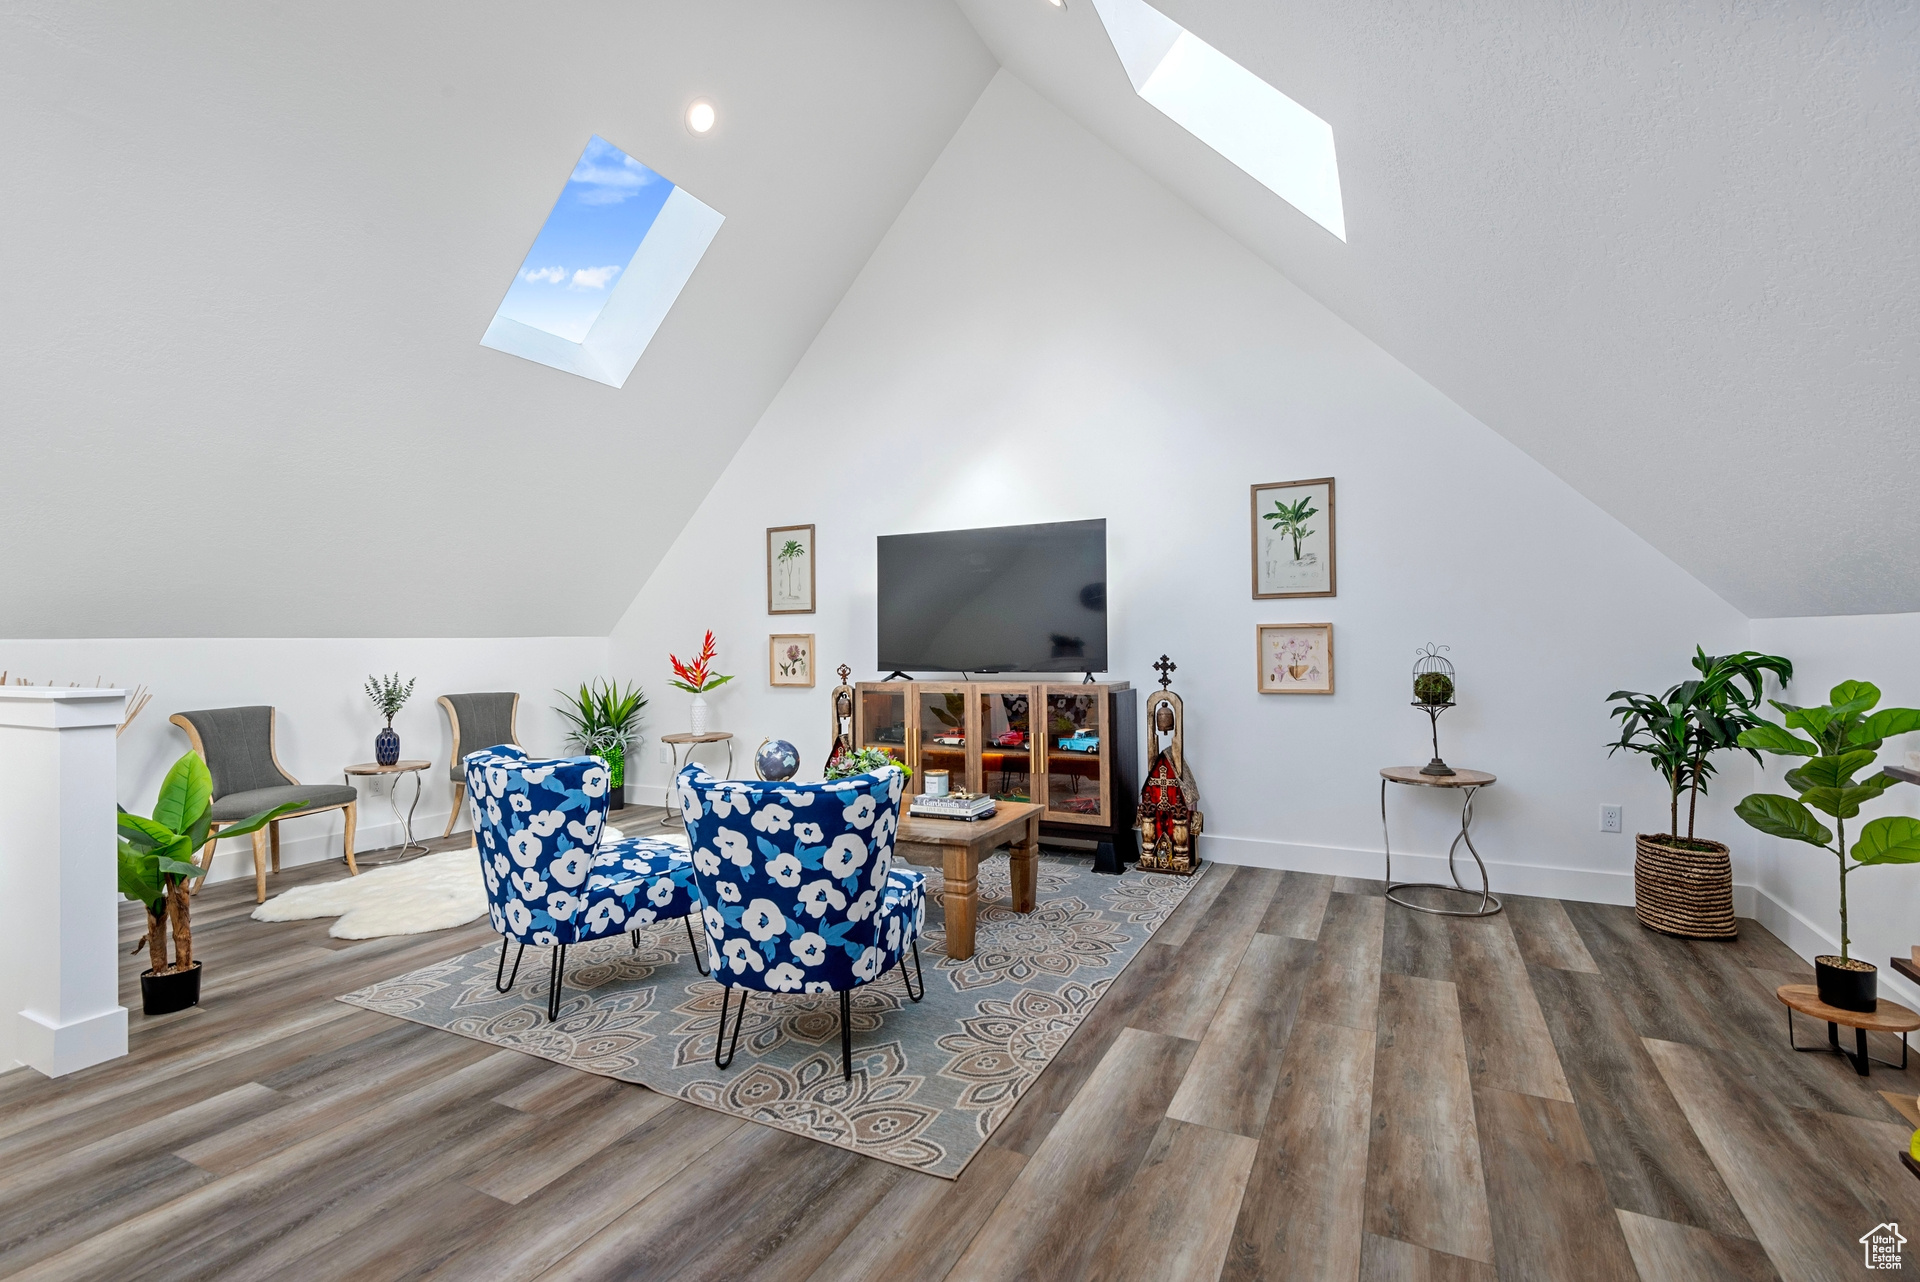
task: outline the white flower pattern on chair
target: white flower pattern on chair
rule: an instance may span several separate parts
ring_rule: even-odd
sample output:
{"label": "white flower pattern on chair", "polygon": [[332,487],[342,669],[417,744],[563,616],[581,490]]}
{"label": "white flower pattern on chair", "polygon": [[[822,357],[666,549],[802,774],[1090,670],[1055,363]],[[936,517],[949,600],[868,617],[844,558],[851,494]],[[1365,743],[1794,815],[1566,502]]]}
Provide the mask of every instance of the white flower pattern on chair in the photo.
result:
{"label": "white flower pattern on chair", "polygon": [[723,964],[716,974],[726,985],[775,992],[837,992],[872,982],[898,962],[922,929],[925,912],[924,873],[891,867],[903,775],[895,768],[832,783],[776,786],[712,779],[703,768],[691,764],[674,783],[692,846],[690,869],[707,907],[703,917],[712,952]]}

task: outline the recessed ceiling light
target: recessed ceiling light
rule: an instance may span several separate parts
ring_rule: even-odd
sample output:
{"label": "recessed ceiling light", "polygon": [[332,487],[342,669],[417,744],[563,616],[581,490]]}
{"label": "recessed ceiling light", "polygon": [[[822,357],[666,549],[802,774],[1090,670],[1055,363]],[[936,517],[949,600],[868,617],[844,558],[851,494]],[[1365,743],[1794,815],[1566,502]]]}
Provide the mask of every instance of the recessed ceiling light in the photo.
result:
{"label": "recessed ceiling light", "polygon": [[1049,3],[1056,7],[1064,9],[1066,7],[1065,0],[1049,0]]}
{"label": "recessed ceiling light", "polygon": [[689,106],[686,115],[686,123],[689,130],[697,135],[705,134],[713,128],[716,122],[716,112],[711,103],[705,100],[698,100]]}

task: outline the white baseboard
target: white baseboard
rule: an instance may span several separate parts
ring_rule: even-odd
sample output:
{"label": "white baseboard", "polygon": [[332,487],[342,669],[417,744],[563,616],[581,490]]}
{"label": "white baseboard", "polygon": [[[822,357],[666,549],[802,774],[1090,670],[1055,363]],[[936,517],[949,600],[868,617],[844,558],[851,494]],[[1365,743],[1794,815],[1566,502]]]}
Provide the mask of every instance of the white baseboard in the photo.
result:
{"label": "white baseboard", "polygon": [[[287,820],[282,824],[281,867],[288,868],[329,861],[340,864],[344,875],[343,846],[344,816],[338,810],[309,818]],[[356,856],[400,845],[404,834],[404,824],[394,822],[382,799],[379,808],[380,821],[368,823],[370,808],[363,800],[356,825]],[[219,841],[206,883],[210,884],[254,876],[251,837]],[[416,842],[438,838],[446,826],[447,813],[416,813],[412,833]],[[269,894],[275,893],[269,873]],[[464,816],[457,827],[466,827]]]}

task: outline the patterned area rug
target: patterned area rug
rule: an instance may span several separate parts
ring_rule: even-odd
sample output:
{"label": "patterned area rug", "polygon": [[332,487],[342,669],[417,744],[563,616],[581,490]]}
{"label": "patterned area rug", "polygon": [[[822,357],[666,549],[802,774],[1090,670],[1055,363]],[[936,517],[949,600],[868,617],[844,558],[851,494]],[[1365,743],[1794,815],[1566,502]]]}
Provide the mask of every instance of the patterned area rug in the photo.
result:
{"label": "patterned area rug", "polygon": [[1044,856],[1039,861],[1036,912],[1012,912],[1007,858],[998,854],[980,865],[976,955],[959,963],[946,958],[939,871],[928,869],[928,919],[920,950],[928,992],[923,1003],[911,1004],[896,971],[853,993],[853,1080],[841,1078],[838,997],[752,994],[735,1061],[724,1073],[713,1062],[722,990],[695,970],[682,921],[662,922],[643,931],[637,952],[625,936],[569,949],[565,1003],[556,1023],[544,1019],[549,964],[540,950],[529,950],[514,989],[504,996],[493,989],[499,948],[490,946],[345,995],[341,1001],[631,1082],[701,1105],[945,1178],[955,1179],[1196,880],[1131,871],[1117,878],[1095,874],[1085,862]]}

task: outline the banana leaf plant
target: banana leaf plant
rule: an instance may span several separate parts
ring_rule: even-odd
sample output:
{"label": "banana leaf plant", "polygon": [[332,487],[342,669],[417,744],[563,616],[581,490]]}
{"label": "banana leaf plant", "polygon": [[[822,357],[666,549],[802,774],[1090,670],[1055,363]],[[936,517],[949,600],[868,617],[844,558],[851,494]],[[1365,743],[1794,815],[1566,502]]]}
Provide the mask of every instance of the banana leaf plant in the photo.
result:
{"label": "banana leaf plant", "polygon": [[[1606,697],[1615,705],[1610,715],[1621,718],[1621,737],[1610,746],[1610,753],[1623,749],[1645,755],[1670,788],[1670,836],[1679,839],[1679,798],[1684,791],[1688,796],[1686,840],[1693,840],[1698,797],[1708,792],[1707,781],[1716,774],[1712,754],[1741,746],[1739,735],[1764,723],[1757,715],[1764,673],[1773,672],[1784,687],[1792,678],[1792,664],[1786,658],[1749,651],[1723,656],[1709,656],[1698,646],[1691,662],[1700,676],[1673,686],[1659,696],[1619,690]],[[1759,753],[1748,749],[1757,763]]]}
{"label": "banana leaf plant", "polygon": [[[118,810],[118,887],[123,896],[144,906],[149,925],[145,941],[154,975],[169,974],[190,969],[193,964],[188,892],[191,881],[204,873],[191,861],[193,853],[206,844],[212,821],[212,779],[199,754],[189,751],[173,764],[162,784],[150,818]],[[299,809],[301,802],[290,802],[221,828],[221,837],[248,835],[283,815]],[[173,936],[173,961],[169,965],[167,934],[170,925]]]}
{"label": "banana leaf plant", "polygon": [[[1879,798],[1896,780],[1880,773],[1856,781],[1857,772],[1872,765],[1884,740],[1920,729],[1920,710],[1905,708],[1874,709],[1882,693],[1869,682],[1845,681],[1831,689],[1829,705],[1804,708],[1769,700],[1784,716],[1784,725],[1764,721],[1738,735],[1739,747],[1805,760],[1785,773],[1785,781],[1799,796],[1757,793],[1742,799],[1735,811],[1746,823],[1762,832],[1824,849],[1838,859],[1841,960],[1849,959],[1847,883],[1851,872],[1866,866],[1920,863],[1920,820],[1905,816],[1886,816],[1864,823],[1852,848],[1846,845],[1846,821],[1858,817],[1862,804]],[[1833,818],[1836,827],[1830,830],[1813,812]]]}

